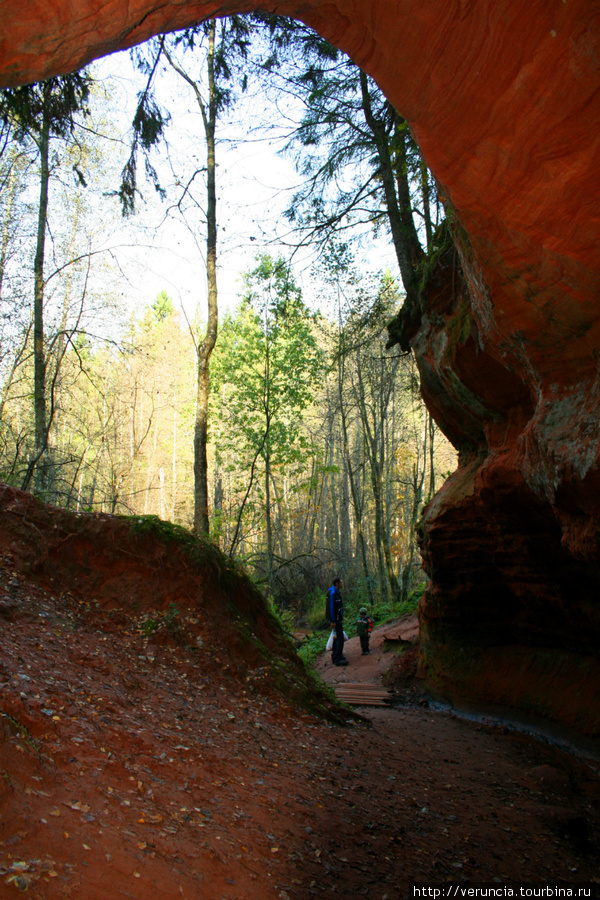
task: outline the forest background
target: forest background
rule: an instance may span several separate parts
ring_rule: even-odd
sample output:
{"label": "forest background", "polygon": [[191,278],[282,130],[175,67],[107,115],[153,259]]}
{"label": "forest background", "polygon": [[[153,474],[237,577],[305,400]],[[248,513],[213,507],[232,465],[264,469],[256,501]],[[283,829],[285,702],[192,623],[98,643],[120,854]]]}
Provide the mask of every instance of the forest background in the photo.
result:
{"label": "forest background", "polygon": [[[407,599],[424,585],[415,539],[423,507],[455,466],[456,455],[421,402],[417,369],[408,348],[388,347],[387,325],[403,305],[410,311],[445,219],[437,189],[401,116],[352,61],[296,22],[236,17],[166,37],[92,65],[87,71],[2,93],[0,169],[0,479],[71,510],[157,516],[198,532],[199,435],[205,430],[206,530],[223,551],[241,562],[278,609],[297,621],[311,611],[322,617],[324,588],[341,572],[354,602],[381,606]],[[210,347],[211,319],[219,304],[218,340]],[[201,400],[202,370],[208,382]]]}

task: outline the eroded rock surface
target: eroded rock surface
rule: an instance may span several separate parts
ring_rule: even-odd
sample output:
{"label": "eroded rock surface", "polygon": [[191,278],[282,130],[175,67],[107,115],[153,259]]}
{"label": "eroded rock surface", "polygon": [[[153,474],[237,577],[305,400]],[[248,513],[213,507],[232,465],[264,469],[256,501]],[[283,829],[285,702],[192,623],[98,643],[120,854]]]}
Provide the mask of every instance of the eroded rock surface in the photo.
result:
{"label": "eroded rock surface", "polygon": [[[410,335],[421,368],[424,395],[439,422],[462,452],[459,470],[429,507],[424,523],[423,551],[432,582],[422,613],[425,671],[448,687],[535,707],[593,732],[599,729],[598,609],[600,484],[599,436],[600,180],[600,7],[592,0],[473,0],[469,2],[441,0],[360,0],[285,0],[276,11],[301,18],[347,52],[376,79],[407,120],[454,213],[453,229],[460,255],[444,250],[424,292],[421,324]],[[139,42],[159,31],[180,28],[210,14],[248,11],[249,2],[156,2],[152,0],[56,0],[50,4],[5,0],[0,10],[0,80],[9,85],[69,70],[93,58]]]}
{"label": "eroded rock surface", "polygon": [[[431,580],[421,608],[421,672],[452,695],[524,707],[591,733],[600,732],[600,619],[597,539],[598,505],[595,426],[579,417],[592,414],[593,384],[560,393],[554,384],[532,383],[509,356],[495,355],[483,337],[471,303],[473,294],[470,252],[455,229],[460,255],[448,235],[421,295],[421,324],[411,339],[420,370],[423,395],[438,422],[460,452],[459,466],[425,511],[420,548]],[[588,453],[586,473],[577,470],[577,461]]]}

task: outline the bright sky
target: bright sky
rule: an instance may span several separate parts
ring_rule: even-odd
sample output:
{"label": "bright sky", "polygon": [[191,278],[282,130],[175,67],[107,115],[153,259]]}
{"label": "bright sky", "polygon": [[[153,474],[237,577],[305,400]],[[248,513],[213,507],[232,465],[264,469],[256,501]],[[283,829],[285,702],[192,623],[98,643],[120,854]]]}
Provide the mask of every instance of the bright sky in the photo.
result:
{"label": "bright sky", "polygon": [[[202,316],[206,308],[206,277],[204,265],[206,234],[203,212],[205,205],[204,178],[195,178],[188,198],[195,196],[196,205],[189,203],[185,218],[178,214],[176,204],[193,170],[205,165],[205,139],[199,110],[192,91],[173,71],[163,73],[159,82],[159,101],[173,116],[166,134],[169,147],[168,159],[164,143],[152,158],[163,186],[172,186],[167,203],[160,201],[151,184],[144,179],[142,158],[138,162],[138,179],[144,202],[138,204],[137,214],[119,225],[119,264],[127,279],[126,300],[131,308],[144,308],[164,289],[190,320],[199,304]],[[219,309],[221,313],[236,306],[242,290],[240,274],[251,268],[259,251],[289,257],[290,251],[276,239],[289,230],[283,216],[298,178],[291,160],[278,153],[284,143],[275,130],[269,136],[253,131],[254,122],[274,114],[260,95],[235,105],[234,114],[217,126],[218,260]],[[125,143],[142,77],[133,72],[128,53],[119,53],[96,63],[103,84],[111,83],[111,107],[122,111],[120,126]],[[371,270],[388,268],[396,272],[395,257],[387,239],[369,243],[369,257],[361,262]],[[294,255],[295,276],[303,288],[307,302],[311,302],[310,271],[313,259],[311,250],[302,250]],[[290,126],[282,120],[282,128]]]}

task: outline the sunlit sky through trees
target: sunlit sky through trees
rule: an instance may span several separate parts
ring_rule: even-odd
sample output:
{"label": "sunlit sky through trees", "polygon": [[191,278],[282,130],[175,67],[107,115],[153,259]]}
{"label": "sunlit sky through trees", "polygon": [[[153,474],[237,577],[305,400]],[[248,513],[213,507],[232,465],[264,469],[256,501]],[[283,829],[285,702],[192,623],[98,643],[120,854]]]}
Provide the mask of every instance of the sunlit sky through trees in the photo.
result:
{"label": "sunlit sky through trees", "polygon": [[[150,157],[168,197],[162,201],[144,175],[142,162],[138,163],[139,195],[135,216],[112,222],[103,240],[118,264],[122,278],[122,298],[129,311],[141,310],[164,289],[190,320],[198,313],[204,319],[206,306],[205,241],[205,188],[202,174],[192,175],[205,166],[205,143],[200,113],[190,89],[173,71],[164,66],[157,81],[156,97],[162,108],[172,115],[165,138]],[[252,83],[248,92],[239,94],[231,109],[220,118],[217,129],[218,257],[219,308],[222,313],[235,307],[242,291],[241,274],[252,268],[259,252],[292,259],[295,277],[303,290],[305,299],[314,309],[319,307],[319,289],[310,273],[317,258],[313,247],[294,248],[297,238],[283,214],[299,181],[292,159],[281,152],[302,111],[288,96],[278,102]],[[129,150],[130,130],[137,94],[146,78],[134,69],[128,51],[108,57],[93,64],[93,74],[107,94],[108,113],[113,131],[110,154],[114,167],[113,182],[116,191],[120,170]],[[366,228],[353,236],[358,265],[370,273],[388,270],[397,277],[397,264],[388,235],[376,236]]]}
{"label": "sunlit sky through trees", "polygon": [[[435,190],[404,120],[356,67],[309,31],[282,31],[281,43],[258,46],[250,68],[236,68],[244,36],[260,34],[260,24],[226,20],[218,34],[214,79],[207,77],[206,54],[173,37],[93,63],[89,105],[79,107],[65,132],[42,142],[26,104],[5,124],[8,129],[2,173],[7,188],[0,196],[5,238],[0,300],[0,477],[11,485],[34,488],[45,500],[81,510],[156,516],[209,534],[226,552],[245,560],[280,608],[301,613],[316,590],[322,612],[321,578],[333,566],[350,574],[369,600],[408,596],[422,578],[415,543],[419,512],[454,465],[455,455],[422,404],[414,359],[388,344],[387,326],[405,300],[401,284],[412,284],[442,213]],[[217,267],[220,338],[215,342],[214,290],[209,312],[206,256],[210,174],[206,156],[216,109],[206,107],[206,84],[233,97],[216,114]],[[265,67],[265,53],[274,47],[282,51]],[[207,36],[201,29],[193,39],[201,45]]]}

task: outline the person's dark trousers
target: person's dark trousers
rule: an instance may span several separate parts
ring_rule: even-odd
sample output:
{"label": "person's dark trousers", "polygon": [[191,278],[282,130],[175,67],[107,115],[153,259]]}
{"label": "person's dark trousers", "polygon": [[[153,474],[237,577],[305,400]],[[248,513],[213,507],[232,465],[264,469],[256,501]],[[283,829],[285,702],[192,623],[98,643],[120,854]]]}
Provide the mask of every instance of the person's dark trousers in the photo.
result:
{"label": "person's dark trousers", "polygon": [[360,643],[362,652],[364,653],[368,652],[369,648],[369,635],[361,635],[360,638]]}
{"label": "person's dark trousers", "polygon": [[332,651],[332,662],[335,664],[339,663],[342,659],[344,642],[344,631],[342,622],[335,622],[335,631],[336,635],[333,642]]}

